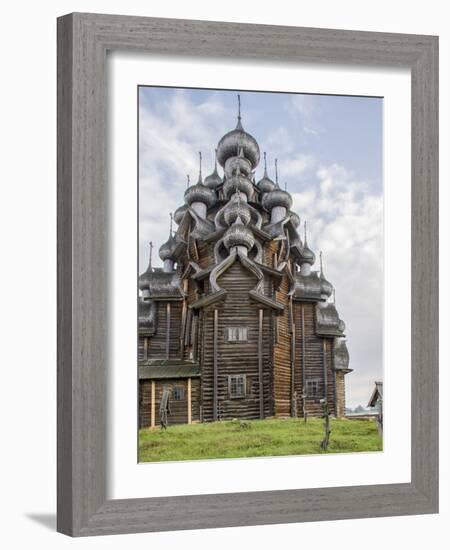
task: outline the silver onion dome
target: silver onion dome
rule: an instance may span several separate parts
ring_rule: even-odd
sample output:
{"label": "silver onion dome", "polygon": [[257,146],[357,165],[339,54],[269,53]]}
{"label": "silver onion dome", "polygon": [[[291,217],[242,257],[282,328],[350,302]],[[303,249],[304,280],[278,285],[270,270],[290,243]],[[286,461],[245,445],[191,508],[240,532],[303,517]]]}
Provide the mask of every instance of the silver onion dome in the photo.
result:
{"label": "silver onion dome", "polygon": [[304,222],[304,244],[301,250],[302,261],[299,263],[304,264],[308,264],[312,266],[315,262],[315,255],[313,251],[309,248],[307,240],[307,232],[306,219]]}
{"label": "silver onion dome", "polygon": [[240,218],[237,218],[236,222],[230,227],[228,229],[224,235],[223,240],[225,246],[227,251],[236,246],[243,246],[250,250],[254,246],[255,240],[254,236],[252,232],[249,228],[245,226]]}
{"label": "silver onion dome", "polygon": [[199,202],[205,204],[209,208],[215,204],[217,200],[216,194],[213,190],[205,186],[202,182],[200,178],[197,184],[191,186],[187,188],[184,194],[185,201],[190,207],[194,202]]}
{"label": "silver onion dome", "polygon": [[215,161],[214,170],[211,174],[206,177],[204,181],[204,185],[209,188],[215,190],[222,182],[222,180],[217,171],[217,151],[216,149],[215,156]]}
{"label": "silver onion dome", "polygon": [[236,155],[240,147],[242,147],[243,154],[250,162],[254,169],[259,164],[260,152],[258,144],[253,136],[246,132],[243,127],[241,122],[240,107],[240,97],[238,94],[238,104],[239,104],[237,125],[235,129],[225,134],[220,140],[217,147],[217,159],[220,165],[224,167],[227,159]]}
{"label": "silver onion dome", "polygon": [[307,246],[307,242],[301,249],[301,254],[302,258],[301,263],[306,263],[312,266],[315,262],[315,255],[313,251]]}
{"label": "silver onion dome", "polygon": [[186,205],[182,205],[175,210],[173,217],[174,220],[177,224],[178,225],[180,224],[183,218],[186,211],[187,211],[187,207]]}
{"label": "silver onion dome", "polygon": [[262,200],[263,207],[269,212],[275,207],[283,207],[289,210],[292,206],[292,197],[288,192],[281,189],[278,187],[272,191],[264,194]]}
{"label": "silver onion dome", "polygon": [[215,189],[222,183],[222,179],[221,178],[217,172],[217,170],[216,170],[211,174],[209,175],[205,178],[204,185],[209,188],[214,190]]}
{"label": "silver onion dome", "polygon": [[251,213],[249,207],[245,201],[240,200],[240,196],[238,198],[229,202],[226,206],[224,212],[224,219],[227,225],[230,226],[239,218],[245,226],[250,222],[251,218]]}
{"label": "silver onion dome", "polygon": [[332,295],[333,291],[333,287],[330,282],[326,280],[322,275],[321,278],[321,294],[323,294],[327,296],[328,297]]}
{"label": "silver onion dome", "polygon": [[231,177],[238,171],[248,177],[252,171],[252,165],[250,161],[244,156],[242,147],[241,149],[240,147],[238,155],[227,158],[224,168],[225,175],[228,177]]}
{"label": "silver onion dome", "polygon": [[264,152],[264,173],[262,179],[258,181],[257,185],[258,189],[262,195],[263,194],[272,191],[276,188],[276,184],[268,177],[267,169],[266,152]]}
{"label": "silver onion dome", "polygon": [[204,204],[208,208],[216,204],[217,200],[217,196],[215,192],[211,189],[203,184],[202,175],[202,156],[200,151],[199,156],[199,173],[198,180],[196,184],[188,187],[185,192],[184,196],[186,204],[190,206],[194,203],[200,203]]}
{"label": "silver onion dome", "polygon": [[253,185],[249,179],[241,174],[239,172],[232,177],[226,179],[223,188],[224,195],[227,200],[235,193],[238,191],[245,194],[248,199],[253,191]]}
{"label": "silver onion dome", "polygon": [[161,259],[161,260],[165,261],[166,260],[175,260],[175,249],[177,244],[174,236],[170,235],[169,239],[159,248],[159,255]]}
{"label": "silver onion dome", "polygon": [[149,254],[149,263],[147,268],[145,272],[144,272],[139,276],[138,285],[140,290],[144,290],[149,287],[148,286],[150,280],[151,280],[153,273],[152,262],[152,258],[153,244],[151,241],[149,244],[150,249]]}

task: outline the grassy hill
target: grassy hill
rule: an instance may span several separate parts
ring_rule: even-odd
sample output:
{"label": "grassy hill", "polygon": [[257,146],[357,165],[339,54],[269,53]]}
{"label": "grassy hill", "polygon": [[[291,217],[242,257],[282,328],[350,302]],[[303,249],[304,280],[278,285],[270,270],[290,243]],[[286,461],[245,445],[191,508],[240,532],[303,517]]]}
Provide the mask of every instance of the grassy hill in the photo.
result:
{"label": "grassy hill", "polygon": [[[166,431],[157,428],[151,429],[140,429],[139,434],[139,462],[192,460],[201,459],[253,457],[263,457],[290,455],[323,454],[319,446],[323,436],[323,419],[311,418],[306,424],[300,419],[274,419],[243,421],[238,420],[198,424],[169,426]],[[373,420],[359,420],[331,419],[331,431],[330,444],[326,454],[375,451],[382,451],[382,441],[377,431],[376,424]]]}

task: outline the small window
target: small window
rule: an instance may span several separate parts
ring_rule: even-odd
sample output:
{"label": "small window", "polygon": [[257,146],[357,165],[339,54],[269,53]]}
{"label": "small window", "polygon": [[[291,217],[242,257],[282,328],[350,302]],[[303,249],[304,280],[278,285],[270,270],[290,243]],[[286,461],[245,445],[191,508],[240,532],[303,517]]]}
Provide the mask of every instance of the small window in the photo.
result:
{"label": "small window", "polygon": [[181,386],[175,386],[173,389],[172,394],[173,400],[176,401],[180,401],[184,399],[185,393],[185,388]]}
{"label": "small window", "polygon": [[245,375],[233,375],[229,377],[229,394],[230,398],[240,398],[245,397],[246,393],[246,384]]}
{"label": "small window", "polygon": [[319,380],[317,379],[308,379],[310,380],[306,380],[306,394],[308,397],[312,397],[320,395],[319,394]]}
{"label": "small window", "polygon": [[228,342],[232,342],[247,341],[248,331],[247,327],[227,327],[225,331],[225,337]]}

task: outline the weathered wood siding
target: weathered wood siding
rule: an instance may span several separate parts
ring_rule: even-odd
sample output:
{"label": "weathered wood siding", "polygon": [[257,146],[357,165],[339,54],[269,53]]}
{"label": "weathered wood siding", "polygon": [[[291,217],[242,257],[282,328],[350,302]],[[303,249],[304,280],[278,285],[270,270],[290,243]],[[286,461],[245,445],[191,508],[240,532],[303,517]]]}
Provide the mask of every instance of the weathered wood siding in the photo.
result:
{"label": "weathered wood siding", "polygon": [[[170,404],[171,413],[168,417],[169,425],[187,423],[188,421],[188,384],[187,379],[169,379],[155,381],[155,425],[160,426],[159,408],[164,388],[169,389],[171,393]],[[151,409],[152,405],[151,398],[151,380],[141,380],[139,386],[139,418],[140,428],[151,426]],[[193,378],[191,381],[191,400],[192,422],[200,421],[200,382],[198,378]],[[180,387],[184,388],[184,395],[182,400],[174,400],[172,396],[173,387]]]}
{"label": "weathered wood siding", "polygon": [[337,417],[345,417],[345,408],[346,404],[345,397],[345,382],[344,377],[345,377],[344,373],[337,371],[336,374],[337,401]]}
{"label": "weathered wood siding", "polygon": [[[167,337],[168,319],[167,302],[157,302],[158,325],[155,333],[148,341],[148,359],[163,359],[167,357]],[[169,350],[168,359],[180,358],[181,353],[179,336],[181,329],[181,325],[182,303],[178,301],[174,302],[170,302],[170,327]],[[143,341],[142,343],[142,355],[143,353]]]}
{"label": "weathered wood siding", "polygon": [[[256,278],[237,261],[219,279],[220,286],[228,291],[225,301],[205,309],[202,325],[202,397],[203,419],[210,422],[213,418],[214,354],[214,309],[218,310],[217,350],[218,364],[218,419],[245,418],[260,418],[259,404],[258,349],[259,305],[250,300],[248,292],[256,285]],[[263,354],[263,377],[264,411],[265,416],[272,415],[271,396],[270,346],[265,344]],[[228,387],[228,376],[246,374],[246,397],[230,399]],[[227,342],[224,329],[237,326],[248,327],[248,338],[246,342]],[[263,320],[263,332],[269,336],[271,329],[270,317],[265,310]]]}
{"label": "weathered wood siding", "polygon": [[[304,303],[294,302],[294,318],[296,327],[295,364],[295,390],[297,394],[297,414],[302,415],[301,395],[306,391],[302,383],[310,379],[315,379],[319,381],[319,394],[315,397],[308,397],[306,401],[306,408],[308,415],[315,416],[322,414],[322,406],[319,401],[327,395],[327,401],[330,413],[335,415],[335,390],[333,364],[333,343],[332,339],[318,337],[315,333],[315,303]],[[304,334],[302,330],[302,310],[304,322]],[[326,367],[326,385],[325,387],[324,363]],[[301,362],[304,357],[304,366]]]}
{"label": "weathered wood siding", "polygon": [[289,287],[289,281],[285,275],[279,288],[275,293],[275,299],[284,305],[284,311],[278,316],[277,325],[278,323],[277,332],[278,336],[276,342],[273,347],[273,386],[274,412],[275,416],[287,417],[291,415],[291,327],[289,317],[289,299],[287,295]]}

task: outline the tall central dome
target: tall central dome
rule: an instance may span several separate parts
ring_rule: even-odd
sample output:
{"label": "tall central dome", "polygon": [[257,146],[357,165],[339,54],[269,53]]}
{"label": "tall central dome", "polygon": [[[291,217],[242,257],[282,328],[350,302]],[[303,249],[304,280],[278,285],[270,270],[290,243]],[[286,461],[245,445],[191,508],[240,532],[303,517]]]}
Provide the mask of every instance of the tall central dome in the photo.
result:
{"label": "tall central dome", "polygon": [[260,158],[260,153],[259,146],[255,138],[244,130],[241,120],[240,103],[240,97],[238,94],[238,117],[237,124],[235,129],[225,134],[219,141],[217,149],[217,160],[222,167],[225,167],[225,164],[228,158],[238,156],[241,147],[245,158],[249,160],[253,169],[258,165]]}

